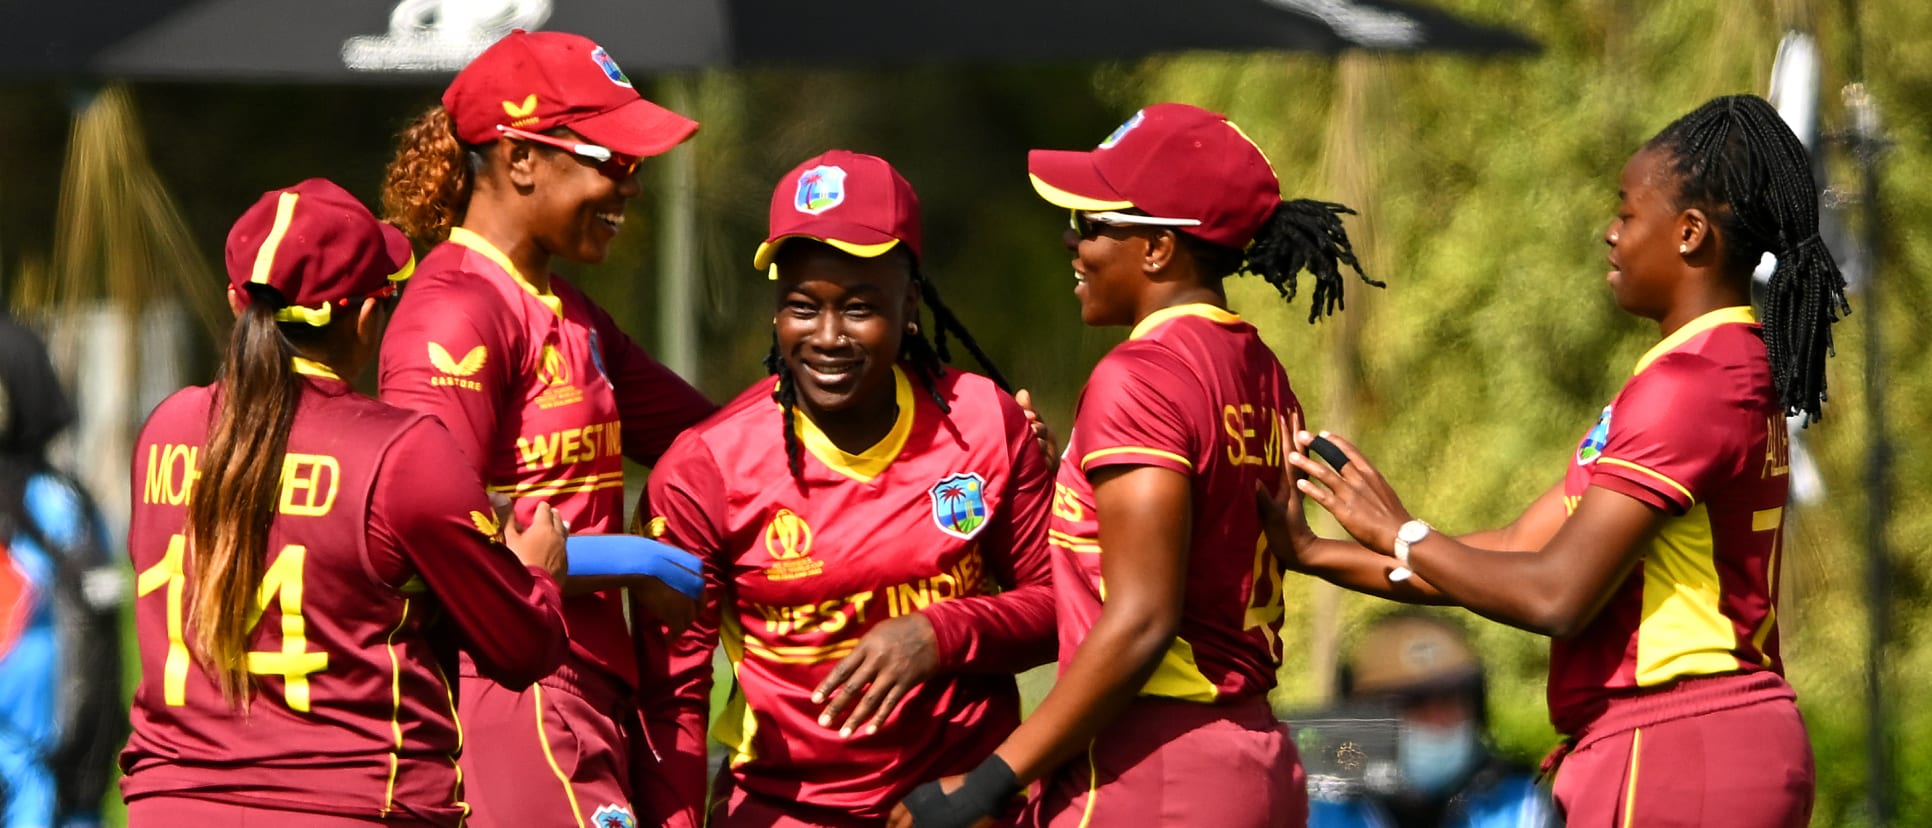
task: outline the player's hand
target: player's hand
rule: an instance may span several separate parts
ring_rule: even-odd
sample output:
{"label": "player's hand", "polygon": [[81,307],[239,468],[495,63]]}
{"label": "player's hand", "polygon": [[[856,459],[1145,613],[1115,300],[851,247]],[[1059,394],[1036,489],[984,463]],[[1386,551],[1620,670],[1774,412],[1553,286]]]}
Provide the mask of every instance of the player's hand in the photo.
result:
{"label": "player's hand", "polygon": [[[887,828],[930,828],[916,822],[909,811],[902,802],[894,806],[888,818]],[[965,774],[943,777],[937,782],[942,792],[950,794],[957,790],[964,782]],[[995,824],[992,817],[984,817],[973,823],[969,828],[989,828]]]}
{"label": "player's hand", "polygon": [[1321,434],[1349,459],[1340,472],[1320,460],[1307,456],[1308,448],[1316,435],[1297,428],[1294,441],[1297,450],[1289,454],[1289,463],[1309,477],[1295,482],[1299,490],[1324,508],[1361,544],[1385,555],[1392,555],[1396,533],[1411,517],[1398,496],[1382,476],[1351,443],[1337,435],[1325,432]]}
{"label": "player's hand", "polygon": [[1049,472],[1055,471],[1060,458],[1060,447],[1052,430],[1034,408],[1028,389],[1019,389],[1013,398],[1023,410],[1027,418],[1029,426],[1046,459]]}
{"label": "player's hand", "polygon": [[504,524],[505,543],[523,564],[543,569],[560,581],[566,577],[568,572],[565,542],[568,532],[560,515],[547,503],[538,503],[529,526],[520,528],[511,519]]}
{"label": "player's hand", "polygon": [[939,661],[936,635],[929,620],[921,612],[881,621],[861,639],[853,652],[841,660],[813,692],[813,702],[826,705],[817,722],[822,726],[839,728],[842,738],[857,732],[874,733],[888,719],[902,698],[913,688],[936,673]]}
{"label": "player's hand", "polygon": [[672,635],[682,632],[695,618],[700,603],[655,578],[641,578],[637,584],[629,588],[633,600],[645,611],[665,624]]}
{"label": "player's hand", "polygon": [[[1295,486],[1295,482],[1303,477],[1302,473],[1291,467],[1285,470],[1276,489],[1271,493],[1262,481],[1256,481],[1255,500],[1256,506],[1271,553],[1280,567],[1286,570],[1304,571],[1302,556],[1318,538],[1306,520],[1302,493]],[[1304,425],[1301,412],[1293,412],[1287,424],[1290,434],[1302,433]]]}

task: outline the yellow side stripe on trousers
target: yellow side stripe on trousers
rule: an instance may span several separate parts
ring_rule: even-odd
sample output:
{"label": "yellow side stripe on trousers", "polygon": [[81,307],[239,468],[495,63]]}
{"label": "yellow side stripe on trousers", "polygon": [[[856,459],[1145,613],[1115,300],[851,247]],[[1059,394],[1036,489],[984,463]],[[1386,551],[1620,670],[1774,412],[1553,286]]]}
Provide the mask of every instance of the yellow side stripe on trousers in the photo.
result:
{"label": "yellow side stripe on trousers", "polygon": [[544,725],[543,714],[544,705],[542,700],[541,685],[533,684],[531,688],[536,717],[535,722],[545,758],[554,774],[562,785],[570,806],[573,818],[578,828],[584,828],[581,811],[568,777],[561,769],[556,760],[549,742],[548,733]]}
{"label": "yellow side stripe on trousers", "polygon": [[1091,740],[1087,754],[1090,776],[1087,798],[1078,828],[1089,828],[1096,805],[1098,790],[1098,774],[1093,752],[1095,742]]}
{"label": "yellow side stripe on trousers", "polygon": [[1630,828],[1634,822],[1634,813],[1639,773],[1639,765],[1642,728],[1637,728],[1633,732],[1628,775],[1626,786],[1623,818],[1621,822],[1622,828]]}

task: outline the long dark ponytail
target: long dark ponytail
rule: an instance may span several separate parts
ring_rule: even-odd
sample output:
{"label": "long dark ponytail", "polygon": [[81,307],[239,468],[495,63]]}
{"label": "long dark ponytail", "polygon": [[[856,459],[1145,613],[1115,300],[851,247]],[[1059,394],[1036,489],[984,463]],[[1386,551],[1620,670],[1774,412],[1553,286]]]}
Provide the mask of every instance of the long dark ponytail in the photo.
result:
{"label": "long dark ponytail", "polygon": [[300,379],[292,368],[296,352],[288,336],[308,337],[320,332],[302,323],[277,323],[274,313],[283,303],[275,289],[250,284],[251,301],[236,322],[216,389],[207,444],[198,462],[199,472],[189,504],[189,553],[185,570],[192,649],[232,707],[245,705],[254,684],[246,664],[247,639],[258,585],[266,567],[269,531],[277,509],[286,448],[300,395]]}
{"label": "long dark ponytail", "polygon": [[1807,150],[1770,103],[1751,94],[1718,97],[1667,126],[1645,146],[1669,153],[1677,175],[1680,206],[1704,208],[1721,232],[1728,253],[1727,271],[1747,274],[1767,251],[1778,260],[1761,301],[1762,327],[1779,400],[1788,416],[1805,415],[1807,424],[1822,417],[1822,403],[1827,399],[1825,361],[1833,349],[1830,327],[1849,311],[1844,278],[1819,235],[1818,192]]}

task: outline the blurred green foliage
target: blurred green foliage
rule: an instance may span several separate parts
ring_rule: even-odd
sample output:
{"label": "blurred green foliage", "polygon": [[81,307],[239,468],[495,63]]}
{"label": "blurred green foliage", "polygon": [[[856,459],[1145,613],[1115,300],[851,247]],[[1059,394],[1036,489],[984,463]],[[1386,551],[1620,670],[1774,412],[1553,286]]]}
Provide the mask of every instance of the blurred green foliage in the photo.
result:
{"label": "blurred green foliage", "polygon": [[[1369,273],[1390,283],[1385,292],[1350,284],[1346,319],[1309,327],[1304,304],[1285,306],[1261,283],[1231,285],[1234,306],[1263,328],[1317,425],[1348,433],[1377,460],[1416,513],[1453,532],[1501,524],[1558,479],[1574,445],[1658,334],[1652,324],[1621,314],[1603,288],[1602,231],[1615,205],[1616,175],[1627,156],[1660,127],[1716,94],[1765,91],[1777,39],[1791,24],[1818,32],[1826,71],[1821,111],[1827,133],[1846,125],[1837,96],[1856,54],[1845,6],[1831,3],[1584,0],[1561,4],[1436,0],[1448,10],[1516,26],[1545,44],[1540,57],[1188,55],[1106,66],[924,67],[882,73],[768,71],[696,75],[697,176],[700,387],[723,400],[763,373],[769,286],[749,265],[777,176],[809,155],[834,146],[882,154],[901,168],[925,203],[927,271],[1006,374],[1034,390],[1044,413],[1064,430],[1086,371],[1125,332],[1078,325],[1058,212],[1032,196],[1023,172],[1028,147],[1089,147],[1140,104],[1179,99],[1229,113],[1274,158],[1287,194],[1345,201],[1363,213],[1350,224]],[[1839,329],[1826,419],[1803,435],[1821,470],[1826,498],[1789,510],[1780,618],[1785,656],[1814,740],[1819,772],[1818,825],[1864,825],[1865,462],[1868,445],[1865,339],[1870,322],[1883,322],[1886,413],[1896,450],[1889,535],[1894,603],[1881,671],[1892,690],[1898,825],[1932,824],[1932,713],[1908,701],[1932,672],[1926,536],[1932,535],[1932,444],[1932,372],[1923,367],[1932,338],[1915,311],[1927,300],[1932,202],[1932,6],[1913,0],[1866,1],[1862,63],[1895,145],[1882,161],[1880,284],[1853,297],[1855,314]],[[170,186],[214,266],[231,219],[262,191],[313,175],[332,177],[374,204],[393,135],[437,89],[141,85],[133,89],[160,178]],[[67,116],[92,90],[41,85],[0,87],[0,280],[45,268]],[[1276,702],[1284,711],[1313,706],[1328,692],[1331,644],[1387,605],[1298,578],[1289,583],[1288,658]],[[1554,743],[1542,699],[1547,643],[1532,635],[1470,619],[1492,668],[1492,715],[1503,748],[1532,761]],[[656,337],[655,166],[645,165],[644,188],[610,261],[592,268],[560,264],[645,344]],[[1862,195],[1847,153],[1835,148],[1823,173],[1835,190]]]}

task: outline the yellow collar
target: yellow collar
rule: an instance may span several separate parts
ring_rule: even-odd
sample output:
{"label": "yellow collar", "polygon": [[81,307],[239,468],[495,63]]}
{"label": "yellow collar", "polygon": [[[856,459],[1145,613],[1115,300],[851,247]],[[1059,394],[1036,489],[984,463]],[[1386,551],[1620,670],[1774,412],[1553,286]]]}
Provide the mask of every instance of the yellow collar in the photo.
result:
{"label": "yellow collar", "polygon": [[340,376],[330,368],[322,363],[298,356],[292,359],[293,369],[296,373],[309,376],[326,378],[341,381]]}
{"label": "yellow collar", "polygon": [[557,315],[562,316],[560,299],[549,289],[540,290],[526,279],[502,250],[480,235],[464,227],[458,226],[451,229],[449,237],[450,242],[466,247],[490,260],[504,271],[520,287],[541,301]]}
{"label": "yellow collar", "polygon": [[1198,316],[1220,324],[1228,324],[1241,321],[1239,315],[1220,307],[1205,303],[1191,303],[1161,309],[1150,314],[1137,323],[1130,334],[1130,340],[1144,337],[1169,320],[1185,316]]}
{"label": "yellow collar", "polygon": [[890,431],[873,446],[856,455],[843,451],[812,422],[802,409],[794,408],[795,429],[805,448],[828,467],[860,482],[870,482],[885,470],[902,450],[911,432],[914,420],[914,398],[910,380],[896,364],[893,368],[895,385],[896,419]]}
{"label": "yellow collar", "polygon": [[1695,336],[1723,324],[1755,324],[1757,320],[1750,306],[1731,306],[1712,311],[1695,318],[1684,325],[1646,352],[1633,370],[1634,375],[1646,369],[1652,362],[1682,345]]}

